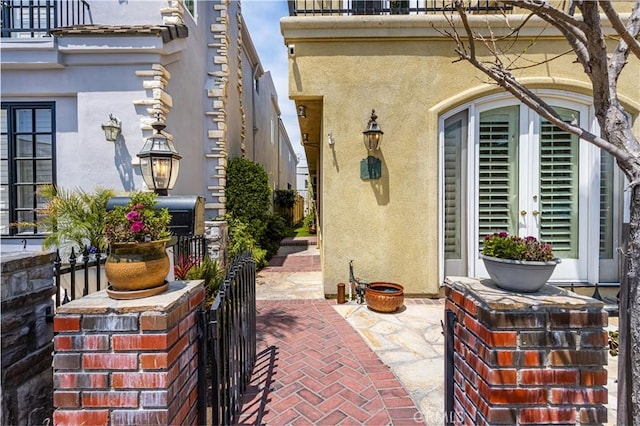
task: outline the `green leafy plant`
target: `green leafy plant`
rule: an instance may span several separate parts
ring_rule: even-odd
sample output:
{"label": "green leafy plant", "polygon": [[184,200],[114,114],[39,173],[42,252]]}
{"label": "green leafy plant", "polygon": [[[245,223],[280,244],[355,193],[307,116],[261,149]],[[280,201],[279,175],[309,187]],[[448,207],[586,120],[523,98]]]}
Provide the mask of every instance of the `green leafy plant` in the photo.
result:
{"label": "green leafy plant", "polygon": [[186,274],[185,279],[190,280],[204,280],[205,290],[206,288],[206,298],[205,307],[209,309],[221,285],[225,278],[225,272],[219,265],[217,260],[212,260],[207,256],[205,255],[200,263],[190,268]]}
{"label": "green leafy plant", "polygon": [[284,234],[284,225],[270,214],[271,204],[271,190],[268,184],[267,175],[262,166],[242,158],[234,158],[229,163],[227,170],[227,183],[225,191],[227,198],[227,220],[229,224],[229,254],[232,261],[246,250],[252,252],[257,266],[261,267],[265,266],[269,257],[275,253]]}
{"label": "green leafy plant", "polygon": [[505,232],[491,234],[486,236],[484,240],[482,252],[484,255],[497,258],[528,261],[542,261],[544,262],[551,261],[555,258],[550,244],[542,242],[531,236],[523,238],[516,236],[511,236]]}
{"label": "green leafy plant", "polygon": [[316,214],[315,209],[311,209],[305,217],[303,223],[306,228],[315,228],[316,226]]}
{"label": "green leafy plant", "polygon": [[285,220],[279,215],[275,214],[266,216],[265,230],[260,237],[259,244],[261,248],[265,249],[267,258],[270,258],[276,254],[280,246],[280,242],[284,237],[286,233],[286,227]]}
{"label": "green leafy plant", "polygon": [[297,191],[293,190],[286,190],[278,189],[274,191],[274,204],[279,207],[286,208],[293,208],[296,202],[297,195]]}
{"label": "green leafy plant", "polygon": [[196,266],[200,263],[200,259],[196,257],[194,253],[190,253],[187,257],[182,254],[179,254],[175,264],[174,265],[174,275],[177,280],[185,280],[187,275],[192,268]]}
{"label": "green leafy plant", "polygon": [[105,225],[105,237],[109,243],[136,242],[141,242],[165,239],[170,237],[170,233],[168,228],[171,218],[167,208],[157,209],[155,206],[157,202],[155,193],[149,192],[137,192],[130,195],[130,200],[126,206],[117,206],[112,210],[107,213]]}
{"label": "green leafy plant", "polygon": [[51,185],[44,185],[38,189],[38,195],[44,199],[45,207],[36,209],[38,219],[36,223],[26,222],[13,223],[12,226],[27,227],[34,228],[46,235],[42,244],[45,250],[54,247],[60,249],[73,247],[81,251],[86,247],[93,251],[105,252],[107,244],[104,234],[105,223],[107,212],[106,206],[108,201],[114,195],[114,191],[97,187],[94,193],[88,193],[80,189],[68,190]]}
{"label": "green leafy plant", "polygon": [[227,215],[227,219],[229,226],[229,240],[228,253],[231,262],[245,252],[251,252],[256,262],[256,267],[261,268],[267,265],[266,251],[259,246],[255,238],[249,231],[249,226],[243,220],[235,218],[231,215]]}

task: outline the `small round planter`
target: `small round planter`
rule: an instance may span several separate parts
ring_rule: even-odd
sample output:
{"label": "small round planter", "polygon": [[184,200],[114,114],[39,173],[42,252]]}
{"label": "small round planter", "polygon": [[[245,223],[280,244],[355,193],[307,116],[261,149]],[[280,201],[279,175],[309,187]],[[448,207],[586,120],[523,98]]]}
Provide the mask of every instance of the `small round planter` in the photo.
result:
{"label": "small round planter", "polygon": [[367,287],[365,293],[366,301],[368,308],[374,311],[386,313],[396,312],[403,304],[404,297],[403,286],[395,283],[381,282],[371,282]]}
{"label": "small round planter", "polygon": [[523,261],[491,257],[480,254],[480,257],[483,261],[486,269],[492,281],[499,287],[506,290],[518,292],[535,292],[541,289],[547,282],[551,276],[560,259],[556,259],[547,262],[529,261]]}
{"label": "small round planter", "polygon": [[105,264],[105,273],[111,288],[110,296],[120,295],[116,298],[125,298],[117,292],[138,292],[127,298],[145,297],[155,292],[146,292],[142,290],[156,289],[166,285],[165,280],[170,268],[170,262],[164,246],[168,240],[158,240],[149,242],[135,243],[112,243],[110,252]]}

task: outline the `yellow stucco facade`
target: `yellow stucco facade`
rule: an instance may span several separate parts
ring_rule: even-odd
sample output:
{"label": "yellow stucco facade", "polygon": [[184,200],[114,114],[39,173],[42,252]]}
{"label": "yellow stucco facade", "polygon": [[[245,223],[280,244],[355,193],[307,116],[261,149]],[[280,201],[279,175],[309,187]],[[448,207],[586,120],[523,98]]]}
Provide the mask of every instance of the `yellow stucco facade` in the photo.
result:
{"label": "yellow stucco facade", "polygon": [[[404,16],[306,16],[282,18],[281,27],[289,52],[289,96],[305,108],[306,117],[298,117],[302,134],[308,134],[305,146],[311,174],[317,174],[319,233],[325,295],[334,296],[337,283],[348,281],[348,261],[353,260],[356,275],[367,281],[386,281],[403,284],[406,295],[439,295],[442,277],[440,156],[439,151],[441,116],[457,106],[503,91],[465,62],[456,62],[453,41],[440,33],[449,26],[442,15],[408,15]],[[545,64],[516,72],[530,87],[589,95],[591,86],[573,54],[547,61],[569,50],[567,42],[540,21],[532,20],[513,49],[514,53],[526,49],[526,60]],[[382,177],[377,180],[362,180],[360,174],[360,161],[368,156],[361,137],[373,108],[384,135],[380,149],[374,155],[382,162]],[[636,116],[640,108],[639,61],[631,60],[623,73],[618,90],[629,112]],[[483,15],[470,18],[475,28],[487,28],[487,21],[498,33],[504,26],[500,16]],[[519,18],[514,14],[510,22],[515,23]]]}

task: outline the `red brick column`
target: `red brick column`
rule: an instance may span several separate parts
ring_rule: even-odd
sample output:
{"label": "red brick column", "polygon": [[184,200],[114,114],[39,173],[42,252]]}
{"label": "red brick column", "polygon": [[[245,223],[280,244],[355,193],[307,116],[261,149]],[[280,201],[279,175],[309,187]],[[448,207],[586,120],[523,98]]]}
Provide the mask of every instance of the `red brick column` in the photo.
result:
{"label": "red brick column", "polygon": [[606,405],[608,393],[604,386],[607,380],[606,362],[608,336],[604,328],[607,324],[607,315],[601,302],[547,285],[540,292],[529,294],[507,292],[495,287],[489,280],[458,279],[448,280],[446,308],[457,315],[454,331],[454,356],[453,383],[455,424],[584,424],[603,423],[607,421]]}
{"label": "red brick column", "polygon": [[198,360],[196,312],[203,303],[205,294],[202,281],[172,282],[168,290],[160,295],[141,299],[113,300],[103,291],[78,299],[59,308],[54,320],[54,425],[106,425],[197,424],[197,372]]}

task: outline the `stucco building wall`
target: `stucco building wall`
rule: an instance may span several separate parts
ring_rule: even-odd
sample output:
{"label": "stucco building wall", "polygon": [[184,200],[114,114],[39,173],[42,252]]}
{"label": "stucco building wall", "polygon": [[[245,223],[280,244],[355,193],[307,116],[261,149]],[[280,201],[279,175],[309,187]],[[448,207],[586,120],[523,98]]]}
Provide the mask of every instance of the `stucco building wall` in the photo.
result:
{"label": "stucco building wall", "polygon": [[[408,16],[318,17],[305,16],[282,18],[281,25],[286,44],[296,46],[289,62],[289,95],[299,103],[320,100],[318,184],[324,288],[326,294],[336,294],[336,284],[348,280],[348,261],[353,258],[356,275],[368,281],[389,281],[402,283],[407,294],[437,294],[439,290],[439,171],[438,122],[440,115],[461,104],[500,91],[470,65],[455,61],[454,43],[432,28],[432,24],[445,29],[446,23],[441,16]],[[520,70],[516,75],[536,87],[589,94],[589,85],[573,55],[564,55],[542,66]],[[376,156],[382,160],[382,177],[378,180],[361,180],[359,162],[368,155],[361,139],[372,108],[385,135]],[[542,62],[569,50],[569,45],[560,37],[551,34],[527,48],[527,61]],[[639,61],[631,61],[623,73],[619,89],[632,114],[638,113],[638,92],[636,76],[640,73]],[[516,52],[528,46],[532,39],[523,38],[513,48]],[[543,28],[532,24],[527,34],[537,36]],[[486,27],[486,17],[475,20],[479,28]],[[326,139],[330,132],[336,142],[330,147]]]}

